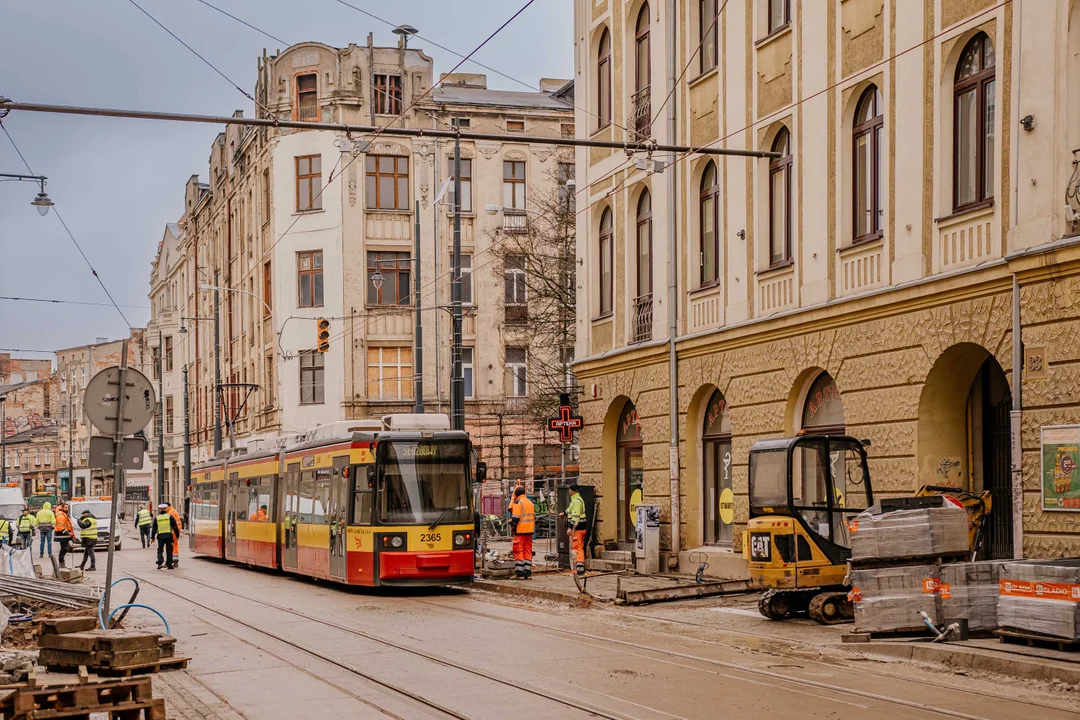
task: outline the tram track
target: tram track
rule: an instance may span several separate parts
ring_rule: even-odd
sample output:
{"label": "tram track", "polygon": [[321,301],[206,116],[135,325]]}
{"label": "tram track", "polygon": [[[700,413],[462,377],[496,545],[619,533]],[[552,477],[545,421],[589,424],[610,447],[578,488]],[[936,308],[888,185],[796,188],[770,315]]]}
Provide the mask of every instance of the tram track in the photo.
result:
{"label": "tram track", "polygon": [[[761,633],[725,628],[644,614],[632,614],[629,618],[643,618],[655,621],[713,630],[727,634],[734,634],[777,641],[778,638]],[[902,682],[927,686],[955,693],[959,692],[975,695],[980,698],[992,698],[1015,703],[1016,698],[1001,694],[983,691],[969,691],[952,686],[914,678],[902,678]],[[455,607],[431,600],[415,598],[405,598],[410,601],[462,614],[503,621],[508,620],[495,614]],[[805,664],[812,664],[834,669],[852,667],[839,661],[829,662],[798,656],[798,661]],[[681,634],[677,634],[678,638],[702,644],[724,648],[733,647],[723,642]],[[638,627],[630,627],[617,623],[605,622],[608,627],[637,632],[645,632],[655,635],[665,635],[661,631]],[[1070,708],[1026,700],[1024,704],[1062,712],[1071,712]],[[780,639],[787,643],[798,645],[809,651],[820,652],[820,648],[812,643],[796,639]],[[858,667],[860,673],[894,681],[899,679],[895,676]],[[544,631],[550,631],[549,626],[518,620],[512,622]],[[650,648],[652,652],[663,653],[669,652],[661,648]],[[753,648],[745,648],[753,651],[773,653],[772,651]],[[545,615],[557,615],[540,609]],[[574,631],[559,630],[559,632],[570,633]]]}
{"label": "tram track", "polygon": [[[577,699],[563,696],[522,683],[520,679],[504,677],[456,662],[449,659],[413,648],[386,638],[266,601],[185,576],[182,580],[237,598],[355,635],[446,667],[467,673],[575,710],[585,715],[606,720],[641,720],[634,716],[603,709]],[[449,717],[465,720],[473,720],[472,716],[461,713],[400,686],[377,677],[351,665],[307,647],[177,591],[162,584],[133,573],[128,573],[138,580],[191,604],[348,672]],[[610,698],[674,720],[690,720],[656,708],[640,705],[624,699]]]}
{"label": "tram track", "polygon": [[[440,603],[413,598],[401,598],[433,607],[525,626],[589,645],[598,642],[620,647],[624,653],[653,660],[659,655],[670,659],[663,662],[702,672],[701,667],[683,664],[690,662],[722,669],[728,672],[710,672],[733,680],[777,687],[770,683],[781,682],[830,693],[826,695],[808,693],[819,699],[828,699],[848,705],[854,704],[840,699],[836,695],[883,703],[961,720],[994,720],[985,716],[972,714],[919,702],[759,668],[753,668],[712,658],[625,641],[596,634],[551,627],[523,621],[509,621],[496,615],[448,607]],[[576,700],[556,697],[545,691],[521,685],[519,681],[476,669],[402,644],[393,640],[284,606],[222,588],[190,577],[183,577],[188,581],[216,591],[367,639],[505,685],[511,685],[527,692],[602,718],[634,720],[629,716],[586,705]],[[246,623],[195,601],[191,602],[242,624]],[[638,706],[645,710],[674,718],[680,717],[655,708]],[[985,699],[982,694],[949,687],[952,692],[969,693]],[[253,629],[290,644],[292,643],[251,625]],[[629,704],[636,704],[621,698],[610,698]],[[315,655],[320,655],[299,646],[295,647]],[[342,667],[341,663],[331,659],[332,664]],[[1069,712],[1061,708],[1049,708],[1061,712]],[[763,684],[762,677],[772,682]],[[150,582],[163,590],[172,591]]]}

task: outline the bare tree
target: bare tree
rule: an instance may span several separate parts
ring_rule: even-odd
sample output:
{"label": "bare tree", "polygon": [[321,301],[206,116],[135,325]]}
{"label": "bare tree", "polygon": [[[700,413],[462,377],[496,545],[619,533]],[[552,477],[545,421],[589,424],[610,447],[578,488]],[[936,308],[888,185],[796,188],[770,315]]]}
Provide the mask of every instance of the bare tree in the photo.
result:
{"label": "bare tree", "polygon": [[[567,393],[576,406],[576,383],[570,371],[575,339],[576,305],[576,217],[572,158],[561,158],[552,174],[554,180],[548,193],[535,192],[530,195],[528,211],[504,208],[504,225],[493,240],[493,251],[505,274],[504,319],[508,347],[519,343],[527,349],[527,395],[514,401],[511,408],[542,422],[556,413],[561,394]],[[511,387],[519,380],[508,370],[507,382]]]}

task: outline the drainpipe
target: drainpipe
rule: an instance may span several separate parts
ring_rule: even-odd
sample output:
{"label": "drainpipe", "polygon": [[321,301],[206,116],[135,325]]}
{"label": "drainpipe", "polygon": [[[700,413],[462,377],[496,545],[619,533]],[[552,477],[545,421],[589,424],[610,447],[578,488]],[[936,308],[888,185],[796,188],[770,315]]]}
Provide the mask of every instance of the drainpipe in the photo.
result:
{"label": "drainpipe", "polygon": [[1022,328],[1020,305],[1020,286],[1015,272],[1012,277],[1012,410],[1010,414],[1011,436],[1011,477],[1013,556],[1017,559],[1023,558],[1023,502],[1024,496],[1022,470],[1022,367],[1023,363]]}
{"label": "drainpipe", "polygon": [[[679,444],[678,372],[676,342],[678,331],[678,307],[677,228],[676,171],[673,162],[667,169],[668,208],[669,352],[669,408],[670,442],[669,453],[671,524],[671,555],[669,559],[669,569],[673,558],[677,569],[681,540],[680,465]],[[674,93],[676,73],[676,0],[668,0],[666,8],[667,81],[668,93]],[[666,105],[667,143],[674,143],[676,136],[675,102],[673,97]]]}

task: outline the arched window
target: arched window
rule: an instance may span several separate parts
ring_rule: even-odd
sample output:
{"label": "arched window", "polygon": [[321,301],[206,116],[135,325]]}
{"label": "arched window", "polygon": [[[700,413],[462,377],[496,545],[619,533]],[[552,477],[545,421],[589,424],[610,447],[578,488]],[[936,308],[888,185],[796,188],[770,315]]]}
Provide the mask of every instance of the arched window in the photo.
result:
{"label": "arched window", "polygon": [[994,197],[995,83],[995,58],[993,46],[985,33],[979,33],[970,40],[961,54],[956,71],[954,90],[954,209],[961,210],[990,200]]}
{"label": "arched window", "polygon": [[809,434],[844,434],[846,428],[843,401],[839,390],[832,376],[827,372],[821,372],[815,379],[807,393],[803,407],[801,428]]}
{"label": "arched window", "polygon": [[646,189],[642,194],[637,207],[636,230],[637,272],[637,293],[634,303],[634,315],[633,342],[641,342],[651,340],[653,336],[652,257],[652,231],[651,196]]}
{"label": "arched window", "polygon": [[600,315],[606,315],[612,313],[613,277],[612,269],[613,259],[613,232],[612,213],[610,208],[605,208],[600,218],[599,249],[599,289],[600,295],[599,299]]}
{"label": "arched window", "polygon": [[858,103],[853,123],[853,242],[862,242],[880,237],[882,232],[883,214],[881,195],[883,185],[881,156],[883,140],[883,119],[881,109],[881,93],[875,86],[871,85],[863,93]]}
{"label": "arched window", "polygon": [[718,58],[717,27],[719,23],[717,8],[717,0],[699,0],[698,6],[699,10],[699,37],[701,41],[700,56],[700,73],[708,72],[717,66]]}
{"label": "arched window", "polygon": [[719,255],[718,188],[716,167],[713,162],[709,161],[702,176],[699,199],[700,245],[700,284],[704,285],[718,281],[719,275],[718,261]]}
{"label": "arched window", "polygon": [[769,165],[770,243],[770,265],[774,266],[788,262],[791,258],[791,239],[792,223],[791,200],[791,174],[792,162],[789,131],[782,127],[772,144],[771,151],[780,153],[780,157],[772,160]]}
{"label": "arched window", "polygon": [[611,121],[611,47],[610,35],[606,27],[602,33],[599,45],[597,68],[597,84],[598,94],[597,107],[598,129],[608,126]]}
{"label": "arched window", "polygon": [[650,27],[649,6],[646,2],[638,13],[635,34],[635,92],[632,99],[633,105],[634,130],[640,137],[647,137],[651,130],[651,98]]}
{"label": "arched window", "polygon": [[637,255],[637,293],[639,297],[651,294],[652,290],[652,232],[651,197],[649,191],[645,190],[640,197],[637,209],[636,227]]}

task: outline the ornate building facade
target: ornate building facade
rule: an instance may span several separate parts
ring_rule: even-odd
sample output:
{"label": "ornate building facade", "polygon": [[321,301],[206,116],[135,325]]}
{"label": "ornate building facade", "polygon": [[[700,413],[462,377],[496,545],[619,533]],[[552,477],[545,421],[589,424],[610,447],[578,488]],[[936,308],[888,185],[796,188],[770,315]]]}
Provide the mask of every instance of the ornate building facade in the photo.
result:
{"label": "ornate building facade", "polygon": [[577,0],[575,10],[578,133],[599,138],[651,137],[663,142],[775,153],[767,158],[691,154],[635,160],[597,149],[577,152],[580,281],[576,371],[583,386],[582,478],[597,488],[601,540],[631,540],[630,508],[639,501],[660,504],[662,545],[672,560],[698,548],[716,559],[738,552],[748,512],[747,453],[755,440],[801,432],[845,433],[869,440],[870,472],[877,495],[909,494],[926,483],[993,493],[988,551],[993,557],[1074,555],[1080,552],[1080,498],[1054,509],[1043,479],[1041,428],[1079,423],[1080,242],[1073,149],[1079,146],[1080,11],[1067,4],[872,0],[758,0],[746,3]]}

